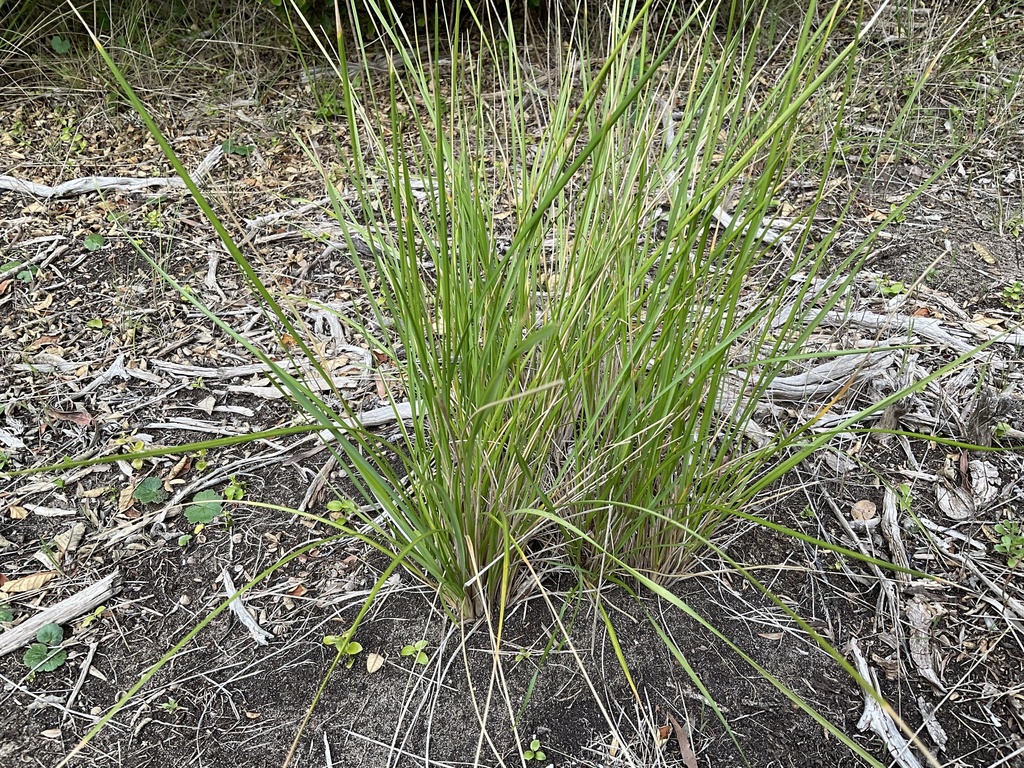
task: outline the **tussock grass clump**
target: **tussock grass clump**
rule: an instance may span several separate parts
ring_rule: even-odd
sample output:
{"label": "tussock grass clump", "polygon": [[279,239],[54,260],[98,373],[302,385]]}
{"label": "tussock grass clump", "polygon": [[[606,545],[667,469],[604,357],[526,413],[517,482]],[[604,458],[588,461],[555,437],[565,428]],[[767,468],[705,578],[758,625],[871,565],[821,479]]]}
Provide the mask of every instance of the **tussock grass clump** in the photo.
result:
{"label": "tussock grass clump", "polygon": [[[778,318],[783,294],[756,290],[754,271],[785,254],[774,279],[817,275],[832,233],[811,242],[798,219],[772,223],[773,195],[785,183],[800,106],[847,62],[854,46],[829,60],[830,34],[840,17],[839,7],[808,13],[802,28],[793,29],[795,55],[765,78],[755,30],[722,36],[712,13],[674,9],[679,23],[671,34],[651,23],[645,6],[614,6],[604,21],[610,30],[605,48],[595,49],[581,26],[540,95],[510,25],[507,46],[461,36],[446,41],[449,91],[437,80],[436,51],[379,18],[397,58],[389,83],[367,99],[390,105],[389,144],[352,87],[345,89],[359,205],[351,208],[337,198],[337,216],[352,238],[370,243],[378,258],[364,267],[382,278],[379,324],[394,322],[394,339],[384,347],[418,413],[399,448],[405,484],[396,475],[372,486],[390,515],[377,531],[397,548],[410,546],[409,565],[440,590],[456,619],[482,616],[525,594],[546,564],[609,576],[641,575],[659,583],[680,574],[726,515],[743,507],[793,460],[812,448],[799,429],[788,440],[760,444],[747,436],[754,407],[771,380],[796,357],[839,289],[836,277],[797,298],[803,310]],[[387,187],[363,185],[365,154],[386,168]],[[340,76],[350,82],[344,55],[337,60]],[[832,148],[826,142],[822,161],[826,175]]]}

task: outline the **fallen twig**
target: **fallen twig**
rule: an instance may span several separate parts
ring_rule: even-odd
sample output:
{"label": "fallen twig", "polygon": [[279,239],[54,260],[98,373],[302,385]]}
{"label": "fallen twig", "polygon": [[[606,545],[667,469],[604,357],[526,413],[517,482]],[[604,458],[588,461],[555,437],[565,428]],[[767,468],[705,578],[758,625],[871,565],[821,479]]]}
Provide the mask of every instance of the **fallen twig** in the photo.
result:
{"label": "fallen twig", "polygon": [[[924,768],[911,751],[910,743],[902,734],[892,718],[870,692],[864,691],[864,711],[856,727],[861,731],[871,730],[885,743],[896,764],[902,768]],[[861,653],[855,640],[850,640],[850,650],[857,670],[863,679],[877,692],[877,682],[867,662]]]}
{"label": "fallen twig", "polygon": [[[273,638],[273,634],[263,629],[249,613],[241,600],[241,595],[230,600],[229,608],[238,620],[248,631],[253,640],[259,645],[267,645],[269,640]],[[236,589],[226,567],[222,569],[222,578],[225,589],[229,597],[235,594]]]}
{"label": "fallen twig", "polygon": [[[69,180],[54,186],[28,181],[0,174],[0,190],[13,191],[45,199],[68,197],[96,192],[116,191],[121,192],[135,192],[153,188],[168,187],[178,189],[186,188],[185,181],[179,177],[149,177],[145,178],[125,177],[89,176]],[[199,180],[210,172],[224,155],[222,147],[218,145],[212,149],[200,163],[192,174],[192,178]]]}
{"label": "fallen twig", "polygon": [[31,642],[42,627],[48,624],[64,624],[94,609],[121,589],[121,577],[119,571],[114,571],[110,575],[73,595],[31,617],[15,627],[0,634],[0,657],[20,648]]}
{"label": "fallen twig", "polygon": [[0,176],[0,190],[13,191],[46,199],[75,196],[88,193],[109,191],[134,192],[159,187],[185,188],[185,184],[179,177],[145,178],[92,176],[73,179],[54,186],[23,180],[8,176]]}

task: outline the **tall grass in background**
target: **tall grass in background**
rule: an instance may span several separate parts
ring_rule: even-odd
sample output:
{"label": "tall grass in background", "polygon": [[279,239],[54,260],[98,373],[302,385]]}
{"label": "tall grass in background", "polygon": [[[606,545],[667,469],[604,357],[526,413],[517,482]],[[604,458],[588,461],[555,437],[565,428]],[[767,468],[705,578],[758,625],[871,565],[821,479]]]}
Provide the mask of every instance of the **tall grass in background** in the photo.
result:
{"label": "tall grass in background", "polygon": [[[686,604],[664,587],[715,541],[716,528],[731,514],[748,515],[756,497],[830,437],[895,399],[898,393],[828,431],[817,430],[814,418],[775,438],[753,431],[751,417],[774,378],[807,360],[806,341],[838,302],[873,233],[841,264],[822,269],[843,216],[810,230],[817,201],[786,222],[771,217],[791,171],[803,106],[824,86],[834,92],[835,124],[842,118],[857,41],[839,46],[834,34],[848,7],[810,3],[804,18],[777,41],[779,56],[763,60],[758,19],[716,28],[717,8],[624,2],[587,22],[582,14],[563,23],[568,47],[553,43],[556,72],[542,79],[512,22],[482,35],[472,8],[460,4],[423,39],[393,21],[393,9],[368,5],[393,64],[384,78],[368,66],[355,73],[350,39],[325,55],[336,68],[345,115],[347,186],[325,179],[353,255],[362,241],[376,256],[357,262],[386,337],[359,326],[383,358],[393,389],[414,406],[397,445],[359,428],[275,364],[275,372],[314,427],[329,432],[352,481],[379,514],[360,518],[366,540],[400,558],[407,569],[437,590],[453,622],[487,618],[499,633],[508,606],[542,586],[547,571],[569,571],[589,585],[611,579],[631,590],[646,587],[687,612]],[[262,283],[109,58],[108,63],[270,312],[319,366],[292,314]],[[816,173],[824,190],[839,133],[822,124]],[[271,358],[211,314],[212,320],[272,366]],[[875,762],[847,738],[832,730],[864,758]],[[355,46],[369,48],[357,27]]]}

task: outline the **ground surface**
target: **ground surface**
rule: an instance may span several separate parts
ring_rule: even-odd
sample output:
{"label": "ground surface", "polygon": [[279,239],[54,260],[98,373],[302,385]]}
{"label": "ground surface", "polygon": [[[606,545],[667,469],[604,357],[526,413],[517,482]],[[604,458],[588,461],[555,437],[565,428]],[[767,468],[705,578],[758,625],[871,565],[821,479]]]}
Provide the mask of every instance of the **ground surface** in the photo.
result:
{"label": "ground surface", "polygon": [[[131,464],[124,462],[0,481],[0,581],[16,624],[117,570],[123,586],[103,606],[64,623],[66,664],[28,678],[21,648],[0,658],[0,765],[55,765],[132,683],[226,597],[225,572],[237,587],[289,554],[302,551],[244,597],[251,614],[271,636],[263,646],[228,612],[219,615],[123,709],[78,760],[96,766],[282,765],[334,655],[321,638],[346,629],[386,562],[352,540],[321,541],[330,526],[283,511],[241,504],[198,533],[175,503],[207,488],[244,487],[244,499],[326,515],[324,478],[344,488],[344,476],[312,440],[298,436]],[[639,603],[605,590],[639,696],[633,695],[589,599],[549,605],[539,597],[510,615],[498,657],[485,627],[450,628],[426,591],[398,572],[359,631],[365,653],[335,670],[302,732],[293,765],[514,765],[534,733],[557,765],[851,766],[862,761],[749,667],[736,650],[751,656],[875,757],[890,759],[880,738],[859,728],[865,696],[786,613],[711,556],[674,590],[737,647],[650,597]],[[20,265],[0,275],[0,435],[8,469],[149,446],[172,445],[291,424],[294,414],[251,357],[158,277],[139,249],[257,345],[277,355],[276,335],[194,202],[178,188],[47,198],[0,191],[0,264]],[[855,642],[893,709],[947,767],[1024,766],[1024,587],[994,547],[998,520],[1023,520],[1022,454],[959,451],[933,441],[861,437],[805,463],[755,512],[820,539],[889,561],[902,550],[910,566],[936,580],[892,574],[750,524],[729,524],[724,548],[851,661]],[[297,146],[294,130],[330,166],[332,116],[314,102],[298,74],[284,74],[256,102],[197,87],[195,98],[150,94],[146,99],[189,169],[228,139],[251,152],[220,157],[204,185],[272,290],[294,298],[308,330],[356,413],[387,404],[387,386],[363,338],[317,311],[318,303],[362,320],[366,300],[349,257],[332,245],[329,212],[300,203],[324,198],[322,176]],[[1024,302],[1012,288],[1021,277],[1022,147],[1019,126],[965,155],[886,235],[858,278],[861,308],[893,318],[933,319],[948,337],[922,337],[911,365],[885,372],[850,398],[881,396],[888,376],[928,374],[953,358],[957,343],[975,345],[1021,321]],[[6,83],[0,106],[0,173],[50,185],[82,176],[172,176],[165,158],[132,113],[103,104],[102,90]],[[1020,387],[1022,347],[996,343],[984,361],[943,376],[900,411],[903,427],[961,440],[979,426],[970,414],[983,385]],[[834,189],[858,196],[849,242],[937,165],[923,152],[849,172]],[[708,689],[698,690],[655,633],[640,608],[660,617]],[[881,331],[850,323],[834,329],[847,344],[876,337]],[[1003,445],[1020,445],[1021,412],[1006,411]],[[171,498],[147,503],[132,492],[150,476]],[[425,639],[425,666],[399,650]],[[510,698],[487,694],[498,669]],[[366,671],[368,653],[386,657],[379,672]],[[711,696],[732,728],[733,740],[708,702]],[[551,644],[561,622],[573,642]],[[898,524],[878,523],[888,501]],[[902,482],[909,489],[902,499],[884,490]]]}

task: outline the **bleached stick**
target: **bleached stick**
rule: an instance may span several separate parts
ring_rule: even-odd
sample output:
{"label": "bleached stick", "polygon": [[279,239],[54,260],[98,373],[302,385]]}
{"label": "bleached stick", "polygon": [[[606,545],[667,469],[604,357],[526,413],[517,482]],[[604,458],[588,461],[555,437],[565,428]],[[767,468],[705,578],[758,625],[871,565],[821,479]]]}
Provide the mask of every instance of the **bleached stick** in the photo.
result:
{"label": "bleached stick", "polygon": [[[243,626],[247,629],[250,635],[258,645],[267,645],[269,640],[273,639],[273,634],[263,629],[250,614],[238,596],[232,599],[229,605],[229,609]],[[222,569],[222,580],[226,591],[229,596],[234,595],[236,589],[226,567]]]}
{"label": "bleached stick", "polygon": [[48,624],[64,624],[91,611],[121,589],[121,576],[119,571],[115,571],[108,576],[75,594],[44,610],[11,629],[0,634],[0,657],[18,649],[33,641],[38,630]]}

